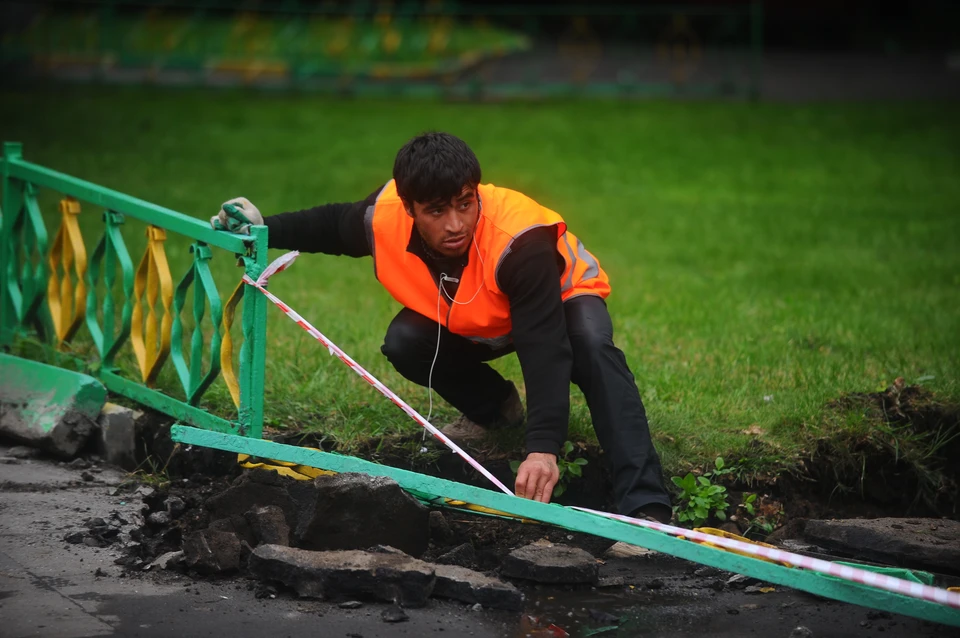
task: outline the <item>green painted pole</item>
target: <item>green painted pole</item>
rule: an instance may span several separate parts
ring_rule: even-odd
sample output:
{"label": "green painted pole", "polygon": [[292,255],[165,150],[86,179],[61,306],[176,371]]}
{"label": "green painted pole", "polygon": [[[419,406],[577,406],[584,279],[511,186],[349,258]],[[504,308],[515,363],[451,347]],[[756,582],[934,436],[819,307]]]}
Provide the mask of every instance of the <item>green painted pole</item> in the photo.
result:
{"label": "green painted pole", "polygon": [[509,514],[636,545],[721,569],[738,573],[845,602],[960,627],[960,610],[934,603],[843,580],[826,577],[815,572],[795,569],[680,539],[664,533],[552,504],[547,504],[370,462],[361,459],[246,437],[233,436],[177,425],[171,429],[171,437],[177,442],[283,461],[339,472],[356,472],[391,478],[413,495],[427,502],[453,499],[498,510]]}
{"label": "green painted pole", "polygon": [[[49,277],[48,252],[49,238],[36,197],[36,190],[33,184],[27,182],[24,186],[23,213],[16,224],[12,227],[13,233],[12,241],[19,242],[12,255],[22,254],[23,262],[20,278],[20,286],[23,305],[19,320],[20,326],[30,325],[34,328],[42,343],[46,343],[55,339],[52,320],[47,303],[47,289]],[[38,255],[39,259],[33,264],[33,255]],[[17,233],[17,228],[22,228],[22,235]]]}
{"label": "green painted pole", "polygon": [[[239,371],[240,398],[239,419],[242,434],[258,439],[262,436],[266,350],[267,298],[252,286],[244,283],[242,330],[244,339],[240,350]],[[268,232],[266,226],[254,226],[249,230],[252,241],[248,256],[242,259],[246,274],[255,281],[267,266]]]}
{"label": "green painted pole", "polygon": [[12,250],[12,231],[22,206],[23,184],[11,175],[11,163],[22,158],[22,144],[15,142],[5,142],[3,148],[3,196],[0,220],[0,346],[9,346],[12,342],[19,321],[17,309],[13,298],[15,293],[12,287],[17,280],[11,270]]}

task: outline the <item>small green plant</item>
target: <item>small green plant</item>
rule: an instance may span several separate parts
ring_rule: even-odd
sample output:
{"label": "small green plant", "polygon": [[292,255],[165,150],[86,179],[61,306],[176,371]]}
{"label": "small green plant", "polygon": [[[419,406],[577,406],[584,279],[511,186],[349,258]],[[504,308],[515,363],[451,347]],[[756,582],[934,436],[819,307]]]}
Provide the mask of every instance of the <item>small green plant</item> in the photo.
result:
{"label": "small green plant", "polygon": [[[582,477],[582,467],[588,464],[588,460],[584,458],[579,458],[569,459],[570,455],[574,452],[576,446],[570,441],[566,441],[562,447],[561,454],[557,459],[557,463],[559,471],[559,479],[553,491],[553,497],[555,498],[560,496],[565,492],[572,477]],[[516,475],[521,464],[521,461],[515,460],[510,462],[511,471]]]}
{"label": "small green plant", "polygon": [[779,502],[775,501],[770,502],[762,500],[758,502],[758,495],[754,493],[745,493],[738,507],[738,517],[748,525],[743,535],[750,537],[751,533],[762,532],[763,536],[769,535],[781,524],[784,514],[782,507]]}
{"label": "small green plant", "polygon": [[167,470],[169,464],[173,457],[179,449],[179,444],[177,444],[165,463],[161,466],[157,458],[152,455],[148,456],[137,468],[128,474],[124,482],[132,480],[159,489],[164,489],[169,486],[171,480]]}
{"label": "small green plant", "polygon": [[709,519],[711,515],[721,520],[726,520],[726,511],[729,506],[726,501],[727,490],[724,486],[715,484],[713,480],[720,476],[732,472],[733,468],[725,468],[723,458],[718,456],[715,462],[715,469],[698,476],[690,473],[683,477],[674,476],[671,480],[682,490],[674,510],[678,523],[689,523],[694,527],[701,526]]}

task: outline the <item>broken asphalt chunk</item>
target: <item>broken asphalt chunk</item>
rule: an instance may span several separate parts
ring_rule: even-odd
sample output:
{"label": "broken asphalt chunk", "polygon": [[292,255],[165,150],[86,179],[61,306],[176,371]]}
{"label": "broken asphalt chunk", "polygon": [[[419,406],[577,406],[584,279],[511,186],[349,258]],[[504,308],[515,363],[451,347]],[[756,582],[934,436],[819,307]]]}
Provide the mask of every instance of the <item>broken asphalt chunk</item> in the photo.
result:
{"label": "broken asphalt chunk", "polygon": [[253,508],[245,513],[244,517],[254,537],[257,544],[268,544],[290,546],[290,530],[282,511],[278,506],[268,505],[266,506]]}
{"label": "broken asphalt chunk", "polygon": [[484,607],[516,611],[522,610],[524,595],[513,585],[475,571],[463,567],[450,565],[435,565],[436,581],[433,593],[435,596],[448,598],[471,604],[480,604]]}
{"label": "broken asphalt chunk", "polygon": [[294,589],[300,596],[325,599],[334,597],[365,596],[388,602],[396,602],[406,607],[423,606],[433,591],[436,579],[433,567],[427,563],[400,553],[372,553],[358,550],[312,551],[274,545],[260,545],[251,554],[248,564],[249,573],[257,579],[282,583]]}
{"label": "broken asphalt chunk", "polygon": [[945,567],[960,574],[960,522],[946,519],[902,518],[879,518],[874,519],[826,520],[808,520],[804,530],[804,538],[817,544],[852,556],[904,567],[916,567],[942,571]]}
{"label": "broken asphalt chunk", "polygon": [[515,550],[504,558],[501,569],[501,574],[508,577],[526,579],[542,583],[559,584],[596,584],[599,576],[599,564],[593,556],[582,549],[555,544],[535,543]]}
{"label": "broken asphalt chunk", "polygon": [[184,535],[182,545],[184,560],[187,566],[203,573],[211,574],[228,573],[239,569],[241,548],[239,539],[232,533],[208,529],[194,532]]}

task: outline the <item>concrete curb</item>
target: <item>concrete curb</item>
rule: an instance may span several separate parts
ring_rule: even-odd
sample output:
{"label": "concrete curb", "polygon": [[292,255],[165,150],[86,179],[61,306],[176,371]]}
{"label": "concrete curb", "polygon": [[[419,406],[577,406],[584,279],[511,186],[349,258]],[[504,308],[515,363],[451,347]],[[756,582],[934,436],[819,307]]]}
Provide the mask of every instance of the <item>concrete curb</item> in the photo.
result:
{"label": "concrete curb", "polygon": [[98,380],[90,376],[15,356],[0,354],[0,434],[64,458],[72,458],[81,450],[97,426],[97,420],[106,399],[106,390]]}

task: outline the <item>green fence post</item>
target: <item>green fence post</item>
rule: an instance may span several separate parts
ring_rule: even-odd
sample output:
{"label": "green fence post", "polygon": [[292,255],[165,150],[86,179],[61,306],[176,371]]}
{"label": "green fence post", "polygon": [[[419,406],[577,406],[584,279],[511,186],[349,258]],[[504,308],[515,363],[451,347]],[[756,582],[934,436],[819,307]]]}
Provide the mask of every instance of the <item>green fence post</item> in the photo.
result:
{"label": "green fence post", "polygon": [[5,142],[3,148],[3,199],[0,211],[0,346],[9,346],[13,340],[19,320],[17,311],[12,298],[13,292],[11,288],[16,283],[15,264],[9,263],[13,257],[11,248],[12,232],[22,205],[23,189],[22,182],[11,177],[10,162],[22,158],[22,144],[15,142]]}
{"label": "green fence post", "polygon": [[[242,325],[243,341],[239,358],[239,376],[240,394],[239,419],[241,434],[254,438],[261,438],[264,408],[264,381],[265,377],[267,300],[265,296],[250,285],[245,284]],[[268,232],[266,226],[252,226],[250,232],[252,241],[247,255],[243,260],[246,275],[253,279],[258,278],[267,265],[267,248]]]}

